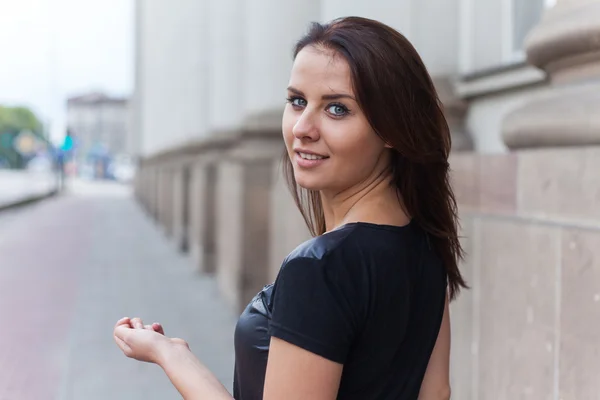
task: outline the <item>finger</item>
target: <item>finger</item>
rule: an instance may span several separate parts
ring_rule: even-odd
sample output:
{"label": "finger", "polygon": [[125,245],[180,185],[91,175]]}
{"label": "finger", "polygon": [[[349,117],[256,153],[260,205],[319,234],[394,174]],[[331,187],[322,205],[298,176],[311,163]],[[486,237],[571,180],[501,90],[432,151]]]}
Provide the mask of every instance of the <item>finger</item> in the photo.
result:
{"label": "finger", "polygon": [[143,329],[144,327],[143,321],[138,317],[134,317],[136,318],[131,319],[131,326],[135,329]]}
{"label": "finger", "polygon": [[118,338],[124,342],[127,342],[129,335],[132,331],[132,329],[133,328],[122,325],[115,328],[113,334],[116,338]]}
{"label": "finger", "polygon": [[164,330],[161,324],[156,322],[152,324],[152,329],[157,332],[163,335],[165,334],[164,331]]}
{"label": "finger", "polygon": [[129,345],[126,344],[121,338],[116,335],[114,335],[114,339],[117,345],[126,356],[129,357],[132,355],[132,351]]}
{"label": "finger", "polygon": [[117,321],[116,325],[115,323],[115,328],[122,325],[130,326],[130,318],[128,317],[124,317]]}

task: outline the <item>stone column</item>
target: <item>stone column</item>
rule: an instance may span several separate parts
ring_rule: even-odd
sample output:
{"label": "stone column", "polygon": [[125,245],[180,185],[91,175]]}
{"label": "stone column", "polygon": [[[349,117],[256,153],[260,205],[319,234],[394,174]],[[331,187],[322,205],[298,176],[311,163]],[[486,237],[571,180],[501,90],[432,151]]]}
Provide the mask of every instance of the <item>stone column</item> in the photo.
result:
{"label": "stone column", "polygon": [[195,144],[197,155],[190,167],[189,216],[189,249],[201,272],[211,273],[215,271],[217,230],[216,221],[216,183],[215,172],[224,152],[241,133],[243,115],[243,105],[244,83],[243,79],[244,61],[244,8],[242,0],[207,1],[208,48],[207,65],[208,86],[205,95],[208,99],[207,104],[207,137]]}
{"label": "stone column", "polygon": [[216,251],[217,277],[220,289],[226,300],[237,311],[241,311],[252,297],[271,279],[270,268],[270,249],[273,233],[270,232],[272,171],[274,166],[278,162],[283,151],[283,142],[269,137],[245,137],[227,155],[225,160],[219,162],[216,179],[216,212],[216,226],[217,232]]}
{"label": "stone column", "polygon": [[[206,221],[210,213],[214,214],[214,209],[207,211],[207,199],[213,197],[215,191],[209,189],[207,174],[209,167],[206,162],[196,162],[191,169],[191,180],[190,197],[192,202],[190,210],[190,254],[195,261],[200,271],[210,273],[214,271],[214,264],[205,262],[206,255],[210,250],[205,242],[206,240],[205,229],[207,224]],[[214,233],[214,225],[212,230]]]}
{"label": "stone column", "polygon": [[166,197],[165,193],[167,188],[166,183],[165,177],[166,173],[162,168],[156,167],[156,222],[160,227],[164,227],[165,223],[166,205],[165,201]]}
{"label": "stone column", "polygon": [[558,0],[557,4],[546,12],[539,24],[530,33],[525,44],[528,62],[546,71],[553,88],[551,94],[537,99],[507,115],[503,125],[503,137],[506,145],[511,149],[596,145],[600,145],[600,72],[600,0]]}
{"label": "stone column", "polygon": [[210,99],[208,106],[209,135],[223,137],[236,136],[241,126],[243,115],[244,83],[243,76],[245,67],[244,56],[244,2],[239,0],[208,1],[209,19],[208,56],[208,95]]}
{"label": "stone column", "polygon": [[270,235],[269,244],[269,265],[268,278],[271,282],[276,278],[282,263],[285,257],[300,244],[309,239],[311,236],[307,226],[290,193],[285,179],[282,173],[282,164],[278,162],[272,165],[271,190],[269,201],[269,231]]}
{"label": "stone column", "polygon": [[151,166],[150,168],[151,180],[152,184],[151,185],[152,190],[151,197],[151,205],[152,215],[156,223],[159,219],[160,192],[160,173],[156,166]]}
{"label": "stone column", "polygon": [[152,169],[145,166],[143,171],[144,177],[144,195],[146,204],[147,212],[149,216],[154,216],[154,198],[153,198],[155,191],[154,184],[155,186],[154,179],[154,173]]}
{"label": "stone column", "polygon": [[296,41],[307,31],[310,22],[319,20],[320,14],[320,0],[310,0],[303,2],[301,7],[291,7],[288,3],[277,0],[257,0],[250,2],[245,2],[244,59],[245,64],[244,73],[244,95],[245,127],[254,130],[271,130],[275,127],[278,132],[281,124],[281,112],[285,103],[286,89],[292,64],[293,47]]}
{"label": "stone column", "polygon": [[440,75],[433,78],[434,84],[439,97],[444,107],[444,113],[450,129],[452,141],[452,151],[455,152],[469,151],[473,150],[473,142],[471,136],[468,131],[465,123],[465,119],[468,108],[467,102],[457,96],[453,83],[453,79],[448,75]]}
{"label": "stone column", "polygon": [[174,181],[173,183],[174,174],[171,166],[167,165],[162,167],[162,178],[160,194],[162,199],[161,214],[162,215],[161,224],[167,237],[171,237],[173,232],[173,195]]}
{"label": "stone column", "polygon": [[194,201],[190,196],[191,174],[191,162],[182,162],[181,165],[177,165],[174,170],[173,177],[173,191],[172,195],[173,205],[171,210],[172,216],[173,241],[177,249],[183,252],[189,251],[190,215],[190,203]]}
{"label": "stone column", "polygon": [[217,225],[218,202],[217,197],[217,172],[219,165],[224,162],[224,156],[229,148],[233,145],[235,139],[226,137],[215,138],[211,141],[203,143],[203,149],[190,166],[190,177],[189,202],[190,206],[189,239],[190,253],[196,262],[199,270],[204,273],[212,274],[216,271],[217,253],[217,235],[221,227]]}
{"label": "stone column", "polygon": [[230,304],[237,310],[242,309],[246,304],[269,280],[269,259],[271,240],[269,231],[270,221],[270,193],[273,164],[279,162],[283,149],[281,134],[281,120],[292,61],[293,45],[308,28],[310,22],[319,20],[320,4],[319,0],[309,0],[297,8],[277,0],[258,0],[244,3],[244,18],[242,39],[243,51],[242,87],[231,98],[230,107],[239,104],[235,101],[241,97],[244,111],[241,134],[236,145],[218,165],[216,182],[217,194],[217,247],[217,277],[221,291]]}
{"label": "stone column", "polygon": [[459,74],[460,20],[460,0],[410,0],[409,5],[409,12],[410,20],[399,26],[400,31],[405,34],[418,51],[432,77],[439,97],[444,107],[444,111],[451,133],[453,151],[468,151],[473,149],[472,139],[465,125],[465,118],[468,107],[468,103],[457,95],[454,85],[456,78]]}

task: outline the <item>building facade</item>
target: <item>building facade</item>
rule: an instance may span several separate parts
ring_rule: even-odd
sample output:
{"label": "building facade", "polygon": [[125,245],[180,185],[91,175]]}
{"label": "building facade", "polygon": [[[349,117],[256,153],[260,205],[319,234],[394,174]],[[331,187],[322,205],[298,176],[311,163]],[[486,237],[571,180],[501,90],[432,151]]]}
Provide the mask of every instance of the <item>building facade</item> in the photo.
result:
{"label": "building facade", "polygon": [[284,256],[309,235],[278,171],[283,150],[280,125],[293,45],[312,21],[324,21],[349,14],[377,19],[398,29],[417,47],[435,81],[452,130],[454,151],[451,160],[467,257],[462,267],[470,286],[452,305],[452,375],[453,399],[595,399],[600,391],[600,336],[593,334],[600,329],[600,129],[600,0],[373,0],[308,0],[298,6],[275,0],[182,0],[176,3],[137,1],[136,88],[132,104],[135,145],[141,160],[135,190],[142,205],[182,250],[191,252],[201,272],[215,274],[223,296],[238,310],[275,275]]}
{"label": "building facade", "polygon": [[69,133],[71,134],[76,145],[75,152],[77,165],[80,172],[90,174],[97,178],[104,178],[114,174],[110,171],[112,165],[117,161],[121,162],[132,157],[133,149],[129,103],[127,99],[110,97],[101,93],[90,93],[67,99],[67,117]]}

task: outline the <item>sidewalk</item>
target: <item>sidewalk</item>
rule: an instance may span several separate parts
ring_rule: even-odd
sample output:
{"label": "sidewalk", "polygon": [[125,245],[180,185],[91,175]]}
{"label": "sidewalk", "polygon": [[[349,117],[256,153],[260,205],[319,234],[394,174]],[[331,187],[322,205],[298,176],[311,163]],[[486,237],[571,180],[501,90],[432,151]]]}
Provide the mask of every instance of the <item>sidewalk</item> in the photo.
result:
{"label": "sidewalk", "polygon": [[57,180],[55,175],[50,172],[41,172],[14,170],[4,170],[0,169],[0,210],[19,204],[34,201],[51,195],[57,188]]}
{"label": "sidewalk", "polygon": [[214,280],[196,272],[190,259],[177,253],[132,199],[128,188],[113,184],[94,184],[73,182],[66,195],[0,214],[0,317],[4,323],[0,338],[0,400],[25,400],[176,399],[180,397],[159,367],[125,358],[112,340],[112,327],[121,316],[140,316],[148,323],[156,321],[163,323],[167,335],[181,337],[189,341],[192,350],[230,390],[233,376],[233,334],[236,316],[221,303]]}

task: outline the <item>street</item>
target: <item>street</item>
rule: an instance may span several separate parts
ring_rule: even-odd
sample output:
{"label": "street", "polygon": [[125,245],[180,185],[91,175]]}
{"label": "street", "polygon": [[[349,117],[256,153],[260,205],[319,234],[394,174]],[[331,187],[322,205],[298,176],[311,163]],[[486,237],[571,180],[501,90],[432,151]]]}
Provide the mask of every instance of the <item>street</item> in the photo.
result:
{"label": "street", "polygon": [[0,400],[176,399],[180,397],[159,366],[127,359],[113,342],[112,331],[115,322],[122,316],[140,316],[146,323],[161,322],[168,336],[181,337],[188,341],[192,350],[230,390],[233,374],[233,333],[236,317],[221,301],[213,278],[199,275],[190,258],[177,252],[160,230],[135,202],[129,187],[108,183],[71,182],[65,194],[14,210],[0,212],[0,319],[3,325],[0,333]]}

